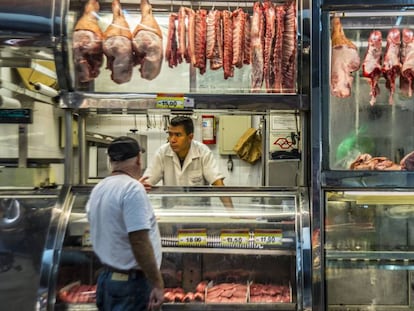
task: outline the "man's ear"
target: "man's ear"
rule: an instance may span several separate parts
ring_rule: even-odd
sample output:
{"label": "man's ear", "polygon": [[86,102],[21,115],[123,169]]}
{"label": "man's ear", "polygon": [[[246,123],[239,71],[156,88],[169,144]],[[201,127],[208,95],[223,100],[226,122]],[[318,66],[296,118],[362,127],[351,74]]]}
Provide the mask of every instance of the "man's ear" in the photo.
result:
{"label": "man's ear", "polygon": [[191,141],[194,137],[194,133],[190,133],[188,136],[190,139]]}
{"label": "man's ear", "polygon": [[136,164],[139,165],[141,164],[141,154],[139,153],[136,157]]}

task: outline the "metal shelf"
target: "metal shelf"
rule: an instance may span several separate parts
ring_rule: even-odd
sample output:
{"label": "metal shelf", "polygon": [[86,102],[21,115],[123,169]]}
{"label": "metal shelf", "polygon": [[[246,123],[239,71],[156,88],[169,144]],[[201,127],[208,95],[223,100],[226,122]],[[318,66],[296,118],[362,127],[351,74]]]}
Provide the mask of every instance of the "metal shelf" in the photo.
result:
{"label": "metal shelf", "polygon": [[173,253],[194,253],[215,254],[219,253],[222,254],[226,254],[259,255],[276,255],[283,256],[281,255],[290,256],[295,256],[296,252],[293,250],[257,249],[241,248],[235,249],[237,248],[212,248],[190,247],[163,247],[162,250],[165,254],[166,252]]}
{"label": "metal shelf", "polygon": [[[194,108],[178,109],[181,111],[197,109],[232,109],[252,111],[283,110],[309,110],[309,100],[307,95],[282,94],[278,95],[260,94],[207,94],[192,93],[182,95],[186,98],[190,98],[194,100]],[[157,94],[121,93],[105,93],[71,92],[67,92],[62,94],[63,101],[61,103],[61,108],[86,109],[92,110],[103,109],[105,113],[118,111],[119,109],[121,113],[138,113],[148,109],[156,109],[157,99]]]}
{"label": "metal shelf", "polygon": [[402,188],[414,188],[414,172],[410,171],[362,171],[354,170],[352,171],[323,171],[321,174],[321,186],[324,188],[331,188],[335,189],[340,188],[349,188],[366,189],[370,188],[374,189],[385,188],[383,189]]}

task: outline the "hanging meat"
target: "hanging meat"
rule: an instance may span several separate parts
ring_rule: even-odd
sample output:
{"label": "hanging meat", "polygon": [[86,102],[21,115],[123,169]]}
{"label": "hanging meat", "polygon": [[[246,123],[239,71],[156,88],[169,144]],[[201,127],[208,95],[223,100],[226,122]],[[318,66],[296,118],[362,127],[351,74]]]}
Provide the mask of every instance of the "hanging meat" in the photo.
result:
{"label": "hanging meat", "polygon": [[283,70],[283,40],[285,13],[285,9],[284,5],[277,5],[275,8],[276,12],[275,31],[275,40],[273,54],[273,69],[272,67],[273,75],[273,91],[276,93],[283,93],[283,81],[284,77]]}
{"label": "hanging meat", "polygon": [[113,0],[112,4],[113,20],[104,33],[103,51],[107,59],[107,69],[110,69],[112,73],[110,78],[116,83],[121,84],[130,81],[132,74],[133,65],[132,36],[129,26],[123,14],[119,0]]}
{"label": "hanging meat", "polygon": [[233,39],[233,55],[232,64],[237,68],[241,68],[243,65],[244,43],[245,38],[245,34],[246,14],[241,8],[237,8],[239,9],[234,10],[232,15],[233,33],[232,35]]}
{"label": "hanging meat", "polygon": [[414,32],[411,30],[406,28],[402,30],[401,58],[402,66],[400,80],[400,87],[402,94],[412,98],[413,89],[414,73]]}
{"label": "hanging meat", "polygon": [[169,17],[168,31],[167,44],[165,56],[167,63],[168,61],[168,66],[171,68],[176,67],[178,64],[178,55],[177,57],[178,47],[176,29],[175,23],[178,18],[178,15],[174,13],[171,13]]}
{"label": "hanging meat", "polygon": [[244,50],[243,63],[247,65],[249,65],[251,62],[251,19],[249,14],[247,13],[246,12],[245,27],[245,33],[244,46]]}
{"label": "hanging meat", "polygon": [[98,24],[96,15],[99,11],[99,3],[95,0],[89,0],[85,6],[84,11],[82,16],[76,24],[74,28],[73,37],[73,50],[75,70],[79,82],[89,82],[96,78],[99,74],[101,66],[103,62],[103,50],[102,46],[103,34]]}
{"label": "hanging meat", "polygon": [[273,92],[274,81],[275,81],[273,68],[274,58],[274,48],[275,38],[276,28],[275,30],[276,14],[275,9],[271,1],[265,1],[263,4],[263,11],[265,18],[265,26],[264,49],[264,55],[263,78],[265,82],[265,85],[267,92]]}
{"label": "hanging meat", "polygon": [[203,75],[206,71],[206,42],[207,24],[206,19],[207,15],[207,11],[204,9],[200,9],[196,11],[195,20],[195,54],[196,62],[193,67],[199,68],[199,73]]}
{"label": "hanging meat", "polygon": [[[188,23],[187,24],[186,38],[182,44],[186,44],[183,49],[183,57],[185,58],[186,62],[191,64],[192,66],[196,65],[197,60],[196,57],[196,13],[193,9],[189,8],[185,8]],[[185,30],[185,25],[180,27],[182,28],[183,26]]]}
{"label": "hanging meat", "polygon": [[345,98],[351,96],[351,89],[353,80],[352,73],[358,70],[360,66],[360,58],[356,46],[346,37],[339,17],[334,17],[331,22],[332,26],[331,40],[332,44],[331,69],[331,76],[330,78],[331,82],[330,86],[332,95],[341,98]]}
{"label": "hanging meat", "polygon": [[386,88],[390,90],[389,100],[389,104],[393,104],[393,95],[395,91],[395,81],[401,70],[400,55],[401,37],[400,30],[396,28],[392,28],[388,33],[387,37],[387,41],[382,68],[382,72],[386,80]]}
{"label": "hanging meat", "polygon": [[282,71],[283,78],[282,82],[283,88],[283,92],[289,93],[293,93],[295,92],[297,64],[297,26],[296,1],[291,1],[286,3],[285,8],[285,19],[283,35]]}
{"label": "hanging meat", "polygon": [[223,40],[222,23],[221,12],[218,10],[210,10],[207,16],[207,36],[206,55],[207,59],[210,59],[210,70],[216,70],[223,67]]}
{"label": "hanging meat", "polygon": [[152,13],[152,7],[148,0],[141,0],[140,6],[141,14],[142,14],[140,23],[136,27],[133,33],[134,40],[132,41],[135,54],[135,64],[140,66],[141,77],[148,80],[153,80],[160,73],[163,57],[163,53],[162,34],[159,26]]}
{"label": "hanging meat", "polygon": [[227,10],[222,11],[223,29],[223,60],[224,80],[234,76],[234,68],[232,63],[233,59],[233,35],[232,16],[232,12]]}
{"label": "hanging meat", "polygon": [[378,81],[382,74],[381,68],[382,48],[382,36],[381,31],[375,30],[370,33],[368,40],[368,45],[367,49],[362,65],[362,75],[370,80],[369,82],[371,89],[370,93],[371,97],[370,103],[372,106],[376,102],[376,98],[380,91],[378,85]]}
{"label": "hanging meat", "polygon": [[186,59],[188,63],[189,62],[190,62],[186,51],[187,47],[186,20],[187,14],[187,10],[185,7],[181,6],[178,13],[178,54],[177,52],[178,59],[178,63],[182,63],[183,59]]}
{"label": "hanging meat", "polygon": [[251,92],[254,93],[260,92],[262,87],[263,82],[264,54],[264,41],[263,43],[264,35],[264,21],[263,8],[260,2],[255,2],[253,6],[253,14],[251,24],[251,88]]}

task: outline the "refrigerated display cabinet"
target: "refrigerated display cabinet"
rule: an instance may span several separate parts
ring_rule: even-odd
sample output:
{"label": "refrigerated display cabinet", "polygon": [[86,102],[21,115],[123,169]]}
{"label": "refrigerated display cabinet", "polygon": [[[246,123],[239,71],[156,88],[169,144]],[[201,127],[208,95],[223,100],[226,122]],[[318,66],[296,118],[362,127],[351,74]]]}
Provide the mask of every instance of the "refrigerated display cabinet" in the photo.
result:
{"label": "refrigerated display cabinet", "polygon": [[[309,266],[310,262],[309,215],[307,209],[307,195],[305,190],[245,189],[231,189],[226,191],[203,189],[192,189],[161,187],[149,193],[159,224],[161,234],[163,251],[162,272],[166,289],[166,300],[162,310],[303,310],[304,305],[309,304]],[[63,216],[68,219],[67,226],[61,228],[60,235],[64,236],[61,246],[57,248],[53,269],[55,273],[51,284],[55,284],[55,288],[49,288],[48,308],[59,310],[96,309],[94,293],[96,281],[101,265],[94,253],[88,239],[89,228],[84,208],[92,187],[72,187],[73,203]],[[216,286],[243,289],[243,295],[230,295],[228,290],[223,296],[213,296],[209,290],[199,290],[202,284],[212,288]],[[232,198],[234,209],[228,209],[221,204],[220,196]],[[194,292],[196,299],[183,300],[183,295]]]}
{"label": "refrigerated display cabinet", "polygon": [[52,189],[28,189],[20,188],[0,190],[0,300],[5,310],[35,310],[43,302],[49,287],[49,277],[52,273],[52,266],[53,258],[56,254],[55,249],[56,243],[59,238],[59,232],[64,220],[61,216],[67,203],[66,199],[70,199],[66,194],[67,187]]}
{"label": "refrigerated display cabinet", "polygon": [[[224,75],[223,66],[214,71],[210,67],[210,59],[203,58],[200,62],[207,67],[203,70],[190,64],[187,58],[175,65],[170,65],[167,58],[171,17],[176,16],[182,7],[186,9],[185,26],[191,12],[206,14],[211,11],[226,12],[238,16],[253,18],[254,1],[198,1],[196,5],[191,1],[150,1],[153,16],[162,36],[162,42],[156,43],[160,51],[152,67],[153,74],[146,76],[136,52],[114,63],[123,68],[122,74],[131,77],[120,81],[110,69],[113,60],[107,51],[103,52],[104,33],[113,22],[114,12],[120,18],[126,18],[123,27],[129,34],[134,33],[144,11],[140,6],[140,1],[78,1],[33,1],[27,4],[23,1],[15,4],[0,3],[0,35],[0,52],[1,66],[12,68],[29,68],[37,74],[22,78],[31,92],[23,92],[14,82],[4,81],[4,86],[11,90],[44,100],[44,94],[50,95],[46,102],[58,104],[66,108],[104,108],[147,109],[155,108],[190,109],[232,109],[241,107],[250,110],[283,109],[309,109],[309,16],[305,13],[309,8],[308,1],[292,0],[272,1],[272,6],[279,7],[278,20],[284,26],[284,35],[280,30],[270,42],[274,45],[277,35],[279,49],[275,49],[283,67],[267,67],[268,62],[273,64],[273,55],[269,54],[269,60],[256,65],[247,59],[236,66],[227,62],[228,54],[225,62],[231,69],[232,75]],[[84,30],[90,35],[94,32],[96,36],[94,49],[76,36]],[[77,24],[85,13],[90,18],[86,24]],[[44,61],[52,62],[57,73],[45,66]],[[256,71],[260,86],[252,86]],[[273,76],[284,75],[277,86]],[[174,23],[178,33],[179,27],[177,19]],[[122,47],[122,39],[114,44]],[[241,36],[244,26],[236,32]],[[132,37],[126,47],[135,41]],[[267,72],[261,84],[263,71]],[[155,35],[151,42],[157,42]],[[182,45],[176,32],[177,41]],[[123,66],[132,58],[128,66]],[[148,64],[148,58],[142,62]],[[258,66],[258,71],[251,69]]]}
{"label": "refrigerated display cabinet", "polygon": [[327,310],[410,310],[414,309],[413,300],[413,273],[414,265],[413,254],[414,246],[413,223],[414,207],[413,203],[414,193],[407,191],[397,191],[359,190],[330,190],[325,192],[324,212],[325,216],[324,231],[324,243],[326,295]]}
{"label": "refrigerated display cabinet", "polygon": [[315,66],[312,78],[313,88],[311,120],[313,130],[312,145],[312,248],[313,310],[413,310],[412,297],[412,250],[411,233],[413,174],[410,164],[413,147],[412,79],[408,77],[412,43],[408,35],[414,27],[414,9],[405,1],[373,1],[364,4],[353,1],[318,1],[313,9],[312,18],[317,26],[312,29],[312,62]]}

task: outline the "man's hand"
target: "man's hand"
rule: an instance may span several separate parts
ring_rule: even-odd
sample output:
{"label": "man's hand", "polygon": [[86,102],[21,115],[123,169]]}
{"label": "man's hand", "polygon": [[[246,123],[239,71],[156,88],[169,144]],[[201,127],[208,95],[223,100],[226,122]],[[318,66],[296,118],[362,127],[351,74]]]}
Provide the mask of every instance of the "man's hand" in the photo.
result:
{"label": "man's hand", "polygon": [[144,187],[147,192],[148,192],[152,189],[152,185],[146,180],[150,177],[146,176],[144,176],[140,178],[139,181]]}
{"label": "man's hand", "polygon": [[150,295],[148,306],[148,310],[150,311],[154,311],[159,310],[163,302],[164,298],[164,290],[161,288],[154,287],[151,292]]}

